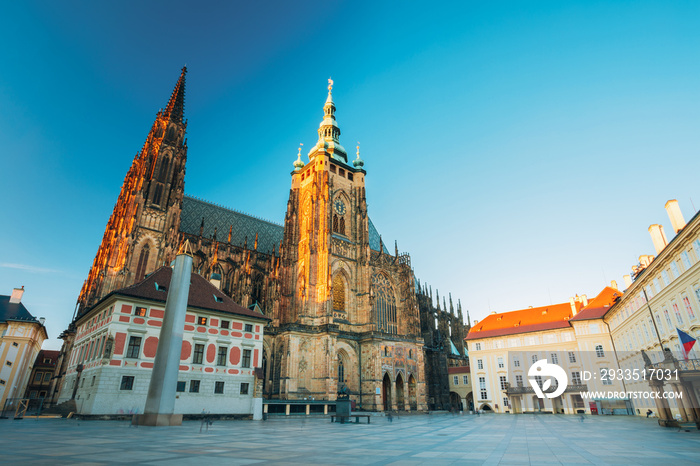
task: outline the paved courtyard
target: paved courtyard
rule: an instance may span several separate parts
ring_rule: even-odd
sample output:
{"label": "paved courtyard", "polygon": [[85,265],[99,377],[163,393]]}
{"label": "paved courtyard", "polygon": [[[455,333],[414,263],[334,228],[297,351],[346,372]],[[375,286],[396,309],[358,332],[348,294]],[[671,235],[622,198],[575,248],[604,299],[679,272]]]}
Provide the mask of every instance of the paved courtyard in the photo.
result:
{"label": "paved courtyard", "polygon": [[404,416],[390,422],[385,417],[373,417],[371,424],[332,424],[325,418],[274,418],[264,422],[242,421],[215,421],[209,430],[200,432],[201,422],[187,421],[181,427],[167,428],[131,427],[127,421],[88,421],[57,419],[0,420],[0,464],[102,464],[119,463],[196,465],[227,464],[529,464],[537,465],[554,464],[700,464],[700,431],[685,432],[657,427],[656,420],[627,417],[593,416],[582,422],[574,416],[535,415],[510,415],[454,416],[446,414]]}

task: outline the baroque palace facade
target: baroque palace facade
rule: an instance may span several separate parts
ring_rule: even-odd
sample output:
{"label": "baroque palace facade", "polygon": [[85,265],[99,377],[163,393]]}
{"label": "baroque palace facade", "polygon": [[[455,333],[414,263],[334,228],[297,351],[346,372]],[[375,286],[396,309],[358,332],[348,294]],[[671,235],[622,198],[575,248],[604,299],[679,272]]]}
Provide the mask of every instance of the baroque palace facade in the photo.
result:
{"label": "baroque palace facade", "polygon": [[[211,281],[236,302],[248,307],[256,307],[272,321],[265,329],[262,365],[264,373],[263,395],[269,399],[298,400],[334,400],[338,391],[345,388],[358,406],[370,410],[423,410],[429,404],[440,409],[449,398],[446,371],[431,365],[447,362],[433,353],[458,347],[450,356],[466,359],[462,340],[466,334],[460,307],[450,315],[427,299],[414,277],[409,255],[389,252],[369,217],[366,200],[364,163],[359,156],[351,162],[339,140],[340,130],[336,121],[331,80],[316,143],[308,154],[309,162],[301,161],[301,148],[291,175],[291,188],[283,226],[272,223],[184,195],[184,177],[187,154],[186,125],[184,118],[185,67],[165,109],[159,111],[142,150],[135,157],[78,300],[74,322],[110,292],[137,283],[161,266],[171,263],[179,244],[187,238],[194,248],[194,271]],[[429,391],[428,375],[445,372],[445,381]],[[63,336],[68,343],[72,337],[70,328]],[[437,393],[442,385],[448,394]]]}

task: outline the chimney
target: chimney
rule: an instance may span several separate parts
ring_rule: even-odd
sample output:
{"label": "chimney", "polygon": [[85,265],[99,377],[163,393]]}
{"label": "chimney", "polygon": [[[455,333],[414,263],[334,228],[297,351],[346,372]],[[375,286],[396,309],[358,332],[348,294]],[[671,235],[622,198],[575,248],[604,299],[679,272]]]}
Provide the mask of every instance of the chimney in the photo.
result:
{"label": "chimney", "polygon": [[23,296],[24,290],[24,286],[20,287],[22,288],[14,288],[11,295],[9,302],[10,303],[20,303]]}
{"label": "chimney", "polygon": [[221,274],[217,273],[212,273],[210,276],[210,283],[214,285],[216,288],[220,290],[221,282]]}
{"label": "chimney", "polygon": [[573,314],[575,316],[577,312],[576,305],[576,299],[573,297],[571,297],[570,300],[570,304],[572,312],[572,316]]}
{"label": "chimney", "polygon": [[673,199],[665,203],[665,208],[669,217],[673,229],[675,233],[678,233],[681,229],[685,227],[686,223],[684,219],[677,200]]}
{"label": "chimney", "polygon": [[668,243],[665,235],[663,230],[663,226],[658,224],[654,224],[649,227],[649,232],[651,236],[657,255],[663,250]]}
{"label": "chimney", "polygon": [[640,256],[639,257],[639,262],[643,269],[647,268],[651,263],[653,261],[654,257],[653,255],[642,255]]}
{"label": "chimney", "polygon": [[632,285],[632,281],[630,275],[624,275],[623,278],[625,285],[626,288],[628,288]]}
{"label": "chimney", "polygon": [[616,289],[614,290],[618,290],[618,286],[616,281],[614,280],[612,280],[611,283],[611,288]]}
{"label": "chimney", "polygon": [[588,304],[588,302],[587,295],[583,294],[581,297],[583,307],[587,306]]}

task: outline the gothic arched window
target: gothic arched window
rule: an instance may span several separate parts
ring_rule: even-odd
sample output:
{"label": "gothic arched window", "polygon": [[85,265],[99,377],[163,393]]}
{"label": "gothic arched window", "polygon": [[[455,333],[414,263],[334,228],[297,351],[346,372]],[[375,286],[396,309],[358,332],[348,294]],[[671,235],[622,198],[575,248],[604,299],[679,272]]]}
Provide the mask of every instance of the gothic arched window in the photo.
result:
{"label": "gothic arched window", "polygon": [[397,328],[396,298],[390,282],[384,274],[379,273],[372,275],[372,282],[373,302],[372,307],[373,315],[378,330],[387,333],[397,334]]}
{"label": "gothic arched window", "polygon": [[344,281],[341,275],[337,274],[334,278],[332,283],[333,295],[333,310],[340,311],[345,311],[345,286]]}
{"label": "gothic arched window", "polygon": [[341,355],[339,353],[338,358],[338,384],[343,383],[345,382],[344,369],[344,365],[343,360]]}
{"label": "gothic arched window", "polygon": [[254,276],[252,287],[251,304],[258,303],[262,308],[263,294],[263,278],[262,274],[258,273]]}
{"label": "gothic arched window", "polygon": [[343,235],[345,235],[345,221],[344,217],[340,217],[339,224],[338,232]]}
{"label": "gothic arched window", "polygon": [[339,231],[339,221],[338,216],[339,215],[335,214],[333,216],[332,228],[334,233],[338,233]]}
{"label": "gothic arched window", "polygon": [[147,242],[142,248],[140,254],[136,272],[136,282],[140,282],[145,277],[147,265],[149,257],[150,252],[150,248]]}

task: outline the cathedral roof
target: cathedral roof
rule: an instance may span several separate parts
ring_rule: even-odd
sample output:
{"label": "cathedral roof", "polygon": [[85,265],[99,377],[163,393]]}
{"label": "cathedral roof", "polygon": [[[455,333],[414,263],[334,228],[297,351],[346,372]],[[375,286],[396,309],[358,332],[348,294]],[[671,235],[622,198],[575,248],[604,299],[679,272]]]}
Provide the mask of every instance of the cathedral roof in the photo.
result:
{"label": "cathedral roof", "polygon": [[[188,307],[216,311],[261,319],[271,320],[259,313],[238,304],[203,277],[192,272],[188,300]],[[172,268],[164,266],[147,276],[144,280],[131,286],[112,292],[108,296],[117,295],[126,296],[166,303],[172,272]]]}
{"label": "cathedral roof", "polygon": [[[472,327],[466,339],[470,340],[541,331],[570,327],[569,320],[573,315],[570,302],[559,304],[526,309],[502,313],[492,313]],[[582,304],[576,301],[575,306],[580,309]]]}
{"label": "cathedral roof", "polygon": [[191,235],[198,236],[203,222],[202,237],[213,238],[215,228],[218,241],[227,242],[229,231],[231,232],[231,245],[243,246],[247,239],[247,244],[252,250],[257,233],[258,237],[258,251],[269,254],[274,250],[278,250],[283,237],[284,230],[282,225],[277,224],[201,200],[188,196],[184,196],[181,217],[180,231]]}
{"label": "cathedral roof", "polygon": [[[283,238],[284,226],[199,199],[184,195],[181,217],[180,231],[189,235],[198,236],[203,222],[202,236],[208,238],[213,237],[216,228],[217,240],[224,242],[228,240],[229,231],[231,231],[231,244],[243,246],[247,238],[248,247],[252,249],[257,233],[258,237],[258,251],[271,254],[274,249],[278,253],[280,244]],[[373,222],[369,218],[369,245],[372,250],[379,251],[381,238]],[[387,251],[386,245],[382,242],[383,250]]]}

